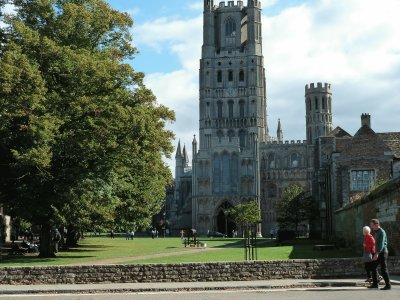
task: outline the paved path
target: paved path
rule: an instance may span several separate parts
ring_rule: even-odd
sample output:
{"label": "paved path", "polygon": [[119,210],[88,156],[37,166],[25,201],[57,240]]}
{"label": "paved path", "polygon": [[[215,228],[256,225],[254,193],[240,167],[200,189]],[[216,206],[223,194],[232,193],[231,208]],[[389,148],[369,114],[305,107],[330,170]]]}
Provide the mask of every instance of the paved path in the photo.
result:
{"label": "paved path", "polygon": [[148,259],[155,258],[163,257],[176,256],[184,254],[201,252],[208,251],[213,251],[220,250],[219,248],[197,247],[188,247],[175,252],[146,255],[129,257],[113,258],[101,260],[88,261],[72,263],[67,265],[75,266],[86,265],[101,265],[114,264],[123,263],[131,261]]}

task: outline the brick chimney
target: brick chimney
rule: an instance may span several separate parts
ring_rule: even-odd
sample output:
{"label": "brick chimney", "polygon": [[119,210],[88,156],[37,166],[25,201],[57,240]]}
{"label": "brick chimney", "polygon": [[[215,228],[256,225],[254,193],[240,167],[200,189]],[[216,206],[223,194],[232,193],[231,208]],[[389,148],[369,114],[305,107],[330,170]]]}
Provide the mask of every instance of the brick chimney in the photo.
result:
{"label": "brick chimney", "polygon": [[371,128],[371,118],[369,113],[363,113],[361,116],[361,126],[367,125],[367,126]]}

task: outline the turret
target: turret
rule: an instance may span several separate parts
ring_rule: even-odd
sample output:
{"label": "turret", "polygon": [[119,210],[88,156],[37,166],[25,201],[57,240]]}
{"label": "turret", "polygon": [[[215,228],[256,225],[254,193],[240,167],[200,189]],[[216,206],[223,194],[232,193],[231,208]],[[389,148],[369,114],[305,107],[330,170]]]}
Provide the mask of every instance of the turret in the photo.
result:
{"label": "turret", "polygon": [[314,83],[305,86],[305,94],[306,116],[306,120],[307,140],[308,144],[314,144],[318,137],[327,135],[332,129],[332,112],[331,108],[332,100],[332,93],[331,84],[318,82],[316,86]]}
{"label": "turret", "polygon": [[184,144],[183,151],[183,164],[184,168],[188,167],[189,163],[189,160],[188,155],[186,150],[186,146]]}
{"label": "turret", "polygon": [[283,139],[283,133],[281,127],[280,119],[278,119],[277,137],[277,139],[278,143],[282,143]]}
{"label": "turret", "polygon": [[179,178],[184,172],[184,161],[181,148],[180,140],[179,139],[176,152],[175,159],[176,166],[175,167],[175,180],[179,180]]}
{"label": "turret", "polygon": [[249,20],[254,20],[254,22],[249,22],[247,29],[247,37],[248,35],[247,43],[248,41],[247,47],[248,53],[259,55],[263,54],[262,53],[262,35],[261,28],[262,30],[261,21],[261,5],[260,1],[256,0],[248,0],[248,5],[247,12]]}

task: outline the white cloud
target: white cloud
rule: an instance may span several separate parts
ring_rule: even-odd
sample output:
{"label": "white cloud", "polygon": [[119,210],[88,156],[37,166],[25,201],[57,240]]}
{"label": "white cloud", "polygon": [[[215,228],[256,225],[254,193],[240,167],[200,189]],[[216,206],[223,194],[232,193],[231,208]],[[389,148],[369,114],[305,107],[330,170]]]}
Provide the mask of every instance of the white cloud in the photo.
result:
{"label": "white cloud", "polygon": [[[340,126],[353,135],[360,126],[360,114],[368,111],[372,117],[372,127],[376,132],[400,131],[398,118],[400,110],[400,22],[397,14],[400,10],[400,0],[385,0],[384,4],[371,0],[323,0],[312,6],[300,5],[287,8],[273,16],[263,17],[263,51],[267,76],[268,109],[270,134],[276,136],[277,119],[281,118],[285,139],[305,139],[305,127],[304,85],[313,82],[330,82],[333,86],[333,104],[334,126]],[[171,127],[181,141],[185,142],[190,156],[192,135],[198,133],[198,74],[202,37],[202,18],[201,13],[198,17],[186,20],[162,18],[137,25],[135,36],[138,44],[150,45],[161,52],[166,51],[174,53],[182,63],[175,72],[151,74],[147,76],[146,83],[154,92],[160,102],[175,110],[178,119]],[[275,0],[268,1],[267,5],[263,0],[264,11],[267,6],[277,4]],[[171,168],[174,162],[169,161]]]}

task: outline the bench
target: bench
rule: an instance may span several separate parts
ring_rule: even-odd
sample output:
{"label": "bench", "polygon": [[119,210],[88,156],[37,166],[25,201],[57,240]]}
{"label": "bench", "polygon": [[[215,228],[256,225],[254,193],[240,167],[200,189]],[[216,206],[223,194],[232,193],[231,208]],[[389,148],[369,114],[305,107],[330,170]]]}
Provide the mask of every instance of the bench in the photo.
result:
{"label": "bench", "polygon": [[313,250],[317,250],[321,251],[328,250],[333,250],[337,249],[336,245],[330,244],[325,244],[327,245],[322,244],[320,245],[315,245],[313,246]]}

